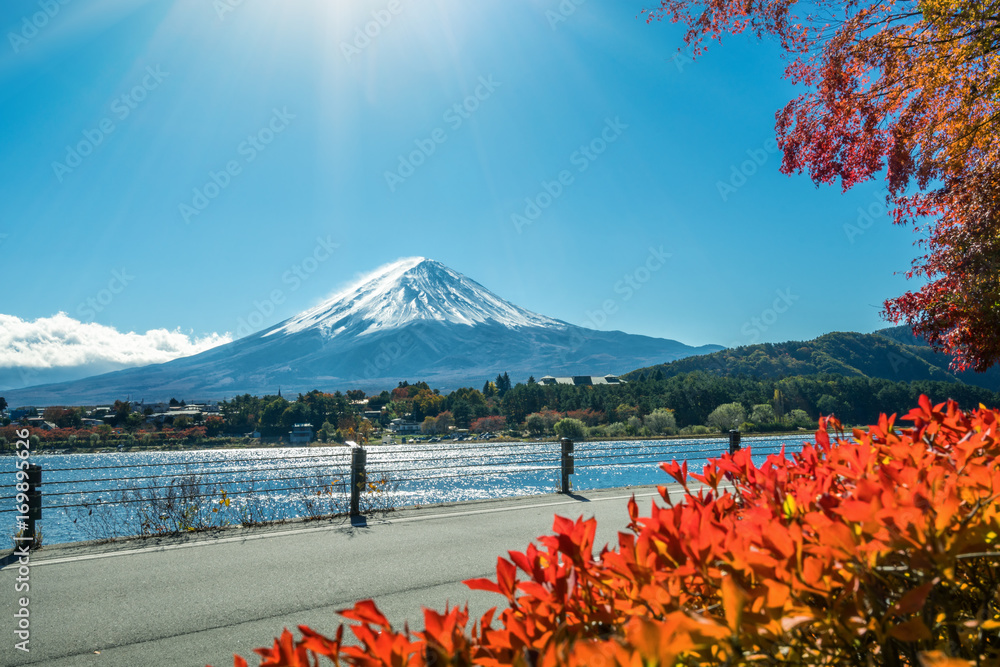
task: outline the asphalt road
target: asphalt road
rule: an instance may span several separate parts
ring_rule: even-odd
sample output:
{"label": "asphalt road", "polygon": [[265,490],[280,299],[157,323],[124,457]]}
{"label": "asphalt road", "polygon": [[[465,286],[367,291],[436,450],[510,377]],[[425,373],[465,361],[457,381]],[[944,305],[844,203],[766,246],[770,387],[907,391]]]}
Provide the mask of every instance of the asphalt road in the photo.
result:
{"label": "asphalt road", "polygon": [[[616,541],[616,533],[627,525],[626,501],[634,492],[645,514],[657,491],[651,487],[588,492],[572,497],[557,495],[401,509],[382,519],[368,519],[367,526],[353,526],[345,521],[309,522],[262,529],[234,529],[206,535],[109,545],[56,545],[30,555],[29,593],[17,592],[18,563],[7,563],[0,571],[0,613],[5,631],[0,634],[0,665],[57,665],[66,667],[160,665],[231,665],[234,651],[257,665],[253,648],[271,644],[284,627],[294,630],[301,623],[332,635],[340,621],[335,612],[371,597],[396,625],[408,620],[413,631],[422,628],[422,605],[443,610],[445,602],[469,604],[473,618],[505,601],[497,595],[466,589],[463,579],[494,575],[496,558],[510,549],[522,550],[537,536],[551,532],[553,515],[598,517],[597,546]],[[30,653],[15,649],[15,615],[24,596],[29,597]]]}

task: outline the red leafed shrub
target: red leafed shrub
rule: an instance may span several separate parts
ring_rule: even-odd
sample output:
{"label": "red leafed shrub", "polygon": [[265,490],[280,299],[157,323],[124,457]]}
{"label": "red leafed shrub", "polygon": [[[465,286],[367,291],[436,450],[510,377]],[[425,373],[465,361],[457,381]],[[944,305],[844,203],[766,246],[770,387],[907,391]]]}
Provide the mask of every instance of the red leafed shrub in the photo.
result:
{"label": "red leafed shrub", "polygon": [[63,442],[68,440],[72,436],[82,440],[87,439],[93,433],[98,432],[96,428],[74,428],[57,428],[51,431],[45,431],[39,430],[38,433],[43,441],[50,442]]}
{"label": "red leafed shrub", "polygon": [[605,420],[605,414],[600,411],[595,411],[592,409],[588,408],[584,410],[573,410],[566,413],[566,417],[576,419],[591,427],[597,425]]}
{"label": "red leafed shrub", "polygon": [[771,456],[758,468],[747,449],[710,461],[701,474],[688,473],[686,464],[668,463],[662,468],[686,490],[678,503],[660,488],[665,507],[654,504],[648,516],[641,516],[634,500],[629,503],[629,531],[620,533],[617,547],[594,554],[595,520],[555,518],[554,533],[497,562],[496,578],[469,580],[470,588],[497,592],[509,600],[506,610],[492,610],[470,626],[466,609],[425,610],[425,630],[414,634],[396,631],[370,600],[343,612],[361,646],[342,646],[342,626],[333,640],[300,625],[303,638],[296,641],[287,630],[271,649],[258,649],[268,667],[306,665],[319,655],[347,665],[669,665],[673,664],[930,665],[1000,664],[1000,548],[999,412],[983,408],[966,414],[953,403],[934,406],[925,398],[907,416],[914,428],[900,430],[885,415],[870,430],[832,441],[825,427],[841,428],[835,418],[823,419],[815,441],[796,453]]}
{"label": "red leafed shrub", "polygon": [[[16,424],[12,424],[7,426],[0,426],[0,437],[5,438],[8,443],[13,443],[20,439],[18,435],[19,432],[27,428]],[[30,431],[34,431],[34,429],[26,429]]]}
{"label": "red leafed shrub", "polygon": [[470,431],[477,433],[483,433],[503,430],[506,426],[506,418],[503,416],[488,416],[474,420],[470,426]]}

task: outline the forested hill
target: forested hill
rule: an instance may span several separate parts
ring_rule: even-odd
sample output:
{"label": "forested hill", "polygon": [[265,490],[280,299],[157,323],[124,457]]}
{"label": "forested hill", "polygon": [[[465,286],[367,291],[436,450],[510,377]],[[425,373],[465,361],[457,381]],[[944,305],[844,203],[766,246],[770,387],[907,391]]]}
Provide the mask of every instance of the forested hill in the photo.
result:
{"label": "forested hill", "polygon": [[996,391],[1000,390],[1000,369],[995,368],[983,373],[968,372],[954,373],[947,368],[951,357],[934,351],[911,333],[907,327],[897,327],[870,334],[847,332],[833,332],[809,341],[793,341],[775,344],[767,343],[739,347],[636,370],[623,376],[627,381],[645,377],[670,377],[696,370],[722,376],[773,379],[786,377],[815,375],[824,373],[904,381],[936,381],[957,382],[984,387]]}

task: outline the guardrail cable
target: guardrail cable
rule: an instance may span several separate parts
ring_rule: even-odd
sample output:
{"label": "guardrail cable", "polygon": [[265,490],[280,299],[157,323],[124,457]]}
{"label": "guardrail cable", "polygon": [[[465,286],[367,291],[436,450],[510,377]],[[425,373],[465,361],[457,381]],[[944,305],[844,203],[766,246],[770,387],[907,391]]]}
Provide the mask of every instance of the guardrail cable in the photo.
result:
{"label": "guardrail cable", "polygon": [[[55,496],[84,495],[88,494],[93,495],[105,493],[115,493],[125,491],[149,491],[176,488],[184,484],[172,484],[161,486],[121,487],[111,488],[53,492],[48,491],[44,492],[44,497]],[[288,480],[315,479],[317,475],[307,475],[305,476],[260,478],[248,480],[255,483],[262,483],[276,482]],[[208,482],[199,480],[193,483],[205,486],[223,486],[227,484],[240,483],[244,480],[236,480]],[[349,479],[350,475],[349,469],[345,469],[337,478]],[[11,500],[17,497],[13,496],[7,498],[0,498],[0,500],[6,499]],[[124,481],[136,478],[123,478]]]}

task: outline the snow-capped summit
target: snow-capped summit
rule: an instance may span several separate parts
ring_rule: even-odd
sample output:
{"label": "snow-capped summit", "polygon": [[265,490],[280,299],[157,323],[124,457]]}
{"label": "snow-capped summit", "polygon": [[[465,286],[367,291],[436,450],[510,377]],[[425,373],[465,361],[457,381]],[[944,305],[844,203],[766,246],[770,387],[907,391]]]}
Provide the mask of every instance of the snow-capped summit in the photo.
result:
{"label": "snow-capped summit", "polygon": [[505,301],[478,283],[436,261],[420,257],[401,259],[372,272],[313,308],[303,312],[270,331],[265,335],[292,334],[309,329],[318,329],[330,338],[343,335],[360,336],[398,328],[415,321],[433,321],[469,325],[492,323],[513,329],[525,327],[566,327],[565,323],[532,312]]}

